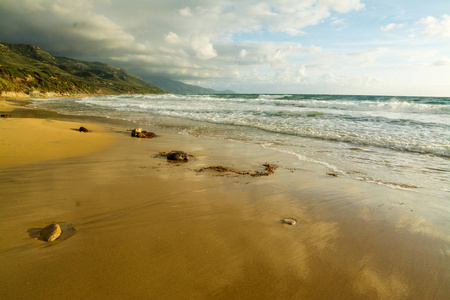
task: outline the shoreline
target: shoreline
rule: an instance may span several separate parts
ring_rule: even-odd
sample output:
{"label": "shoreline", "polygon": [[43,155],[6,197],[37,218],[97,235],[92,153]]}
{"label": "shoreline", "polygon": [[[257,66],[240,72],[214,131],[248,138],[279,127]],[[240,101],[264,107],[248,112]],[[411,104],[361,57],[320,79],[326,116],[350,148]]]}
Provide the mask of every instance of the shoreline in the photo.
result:
{"label": "shoreline", "polygon": [[[23,298],[44,299],[178,298],[199,299],[275,299],[280,298],[339,299],[444,299],[450,292],[450,236],[447,217],[450,205],[436,198],[421,199],[420,194],[327,175],[324,167],[296,160],[290,156],[245,143],[169,134],[148,140],[131,138],[126,130],[130,123],[110,121],[91,125],[82,117],[72,117],[83,121],[83,127],[98,126],[94,132],[85,134],[71,130],[73,123],[64,124],[61,129],[71,141],[78,145],[85,142],[74,138],[97,138],[97,132],[113,142],[81,155],[11,166],[0,171],[0,231],[2,235],[0,246],[0,262],[5,271],[0,277],[0,297],[7,299]],[[33,229],[42,228],[53,222],[58,222],[75,229],[75,235],[49,244],[32,237]],[[231,173],[197,172],[200,168],[219,165],[246,171],[261,171],[263,162],[278,166],[273,175],[255,178]],[[178,164],[169,163],[156,154],[180,149],[193,156],[188,163]],[[28,125],[42,128],[43,122],[61,125],[51,117]],[[298,222],[293,226],[280,222],[285,218],[294,218]],[[1,129],[0,136],[8,141],[12,139]],[[0,126],[9,121],[17,122],[14,117],[7,120],[0,120]],[[54,142],[63,139],[58,130]],[[33,157],[37,153],[29,152],[23,155]],[[23,143],[36,143],[26,138]]]}

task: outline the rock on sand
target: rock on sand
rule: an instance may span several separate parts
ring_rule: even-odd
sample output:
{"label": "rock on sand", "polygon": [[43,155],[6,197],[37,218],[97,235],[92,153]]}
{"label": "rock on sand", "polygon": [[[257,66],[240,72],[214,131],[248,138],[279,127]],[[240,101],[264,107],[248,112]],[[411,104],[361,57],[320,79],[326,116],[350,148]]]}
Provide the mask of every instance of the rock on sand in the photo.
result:
{"label": "rock on sand", "polygon": [[51,242],[57,239],[61,234],[61,232],[62,232],[60,227],[59,224],[54,223],[47,226],[39,233],[39,238],[45,241]]}
{"label": "rock on sand", "polygon": [[185,152],[176,150],[172,151],[167,154],[167,160],[172,161],[187,161],[189,160],[188,156]]}
{"label": "rock on sand", "polygon": [[148,132],[144,130],[141,129],[143,128],[137,128],[132,130],[131,135],[132,137],[143,138],[153,138],[158,136],[156,134],[152,132]]}
{"label": "rock on sand", "polygon": [[86,128],[82,126],[79,128],[80,133],[81,132],[85,133],[92,132]]}
{"label": "rock on sand", "polygon": [[279,220],[284,224],[290,225],[294,225],[298,222],[295,219],[291,218],[287,218]]}

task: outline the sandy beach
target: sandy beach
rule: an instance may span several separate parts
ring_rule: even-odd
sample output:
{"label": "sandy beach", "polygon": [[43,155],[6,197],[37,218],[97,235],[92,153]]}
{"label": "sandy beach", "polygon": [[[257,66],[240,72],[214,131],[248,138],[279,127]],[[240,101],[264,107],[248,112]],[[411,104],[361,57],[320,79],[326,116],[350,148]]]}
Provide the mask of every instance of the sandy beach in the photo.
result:
{"label": "sandy beach", "polygon": [[[112,121],[100,121],[40,119],[38,111],[29,110],[27,118],[15,118],[13,102],[2,100],[0,111],[12,113],[12,118],[0,118],[0,266],[0,299],[447,299],[450,294],[450,243],[449,202],[406,189],[404,190],[327,175],[324,167],[305,162],[251,144],[160,132],[152,128],[142,128],[161,135],[153,139],[131,138],[126,124]],[[221,166],[250,172],[263,171],[265,162],[278,167],[272,175],[256,177],[204,169],[210,166]],[[56,241],[48,243],[37,238],[37,232],[51,223],[60,223],[64,233]],[[181,149],[191,155],[188,163],[171,163],[157,153]],[[294,218],[296,225],[283,224],[283,218]],[[93,131],[84,134],[77,131],[81,125]]]}

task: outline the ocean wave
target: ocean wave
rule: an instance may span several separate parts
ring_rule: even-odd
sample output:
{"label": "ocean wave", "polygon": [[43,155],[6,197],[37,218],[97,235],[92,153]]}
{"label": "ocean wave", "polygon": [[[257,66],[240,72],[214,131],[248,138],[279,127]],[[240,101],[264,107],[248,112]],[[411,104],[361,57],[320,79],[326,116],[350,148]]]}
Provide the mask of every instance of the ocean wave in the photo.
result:
{"label": "ocean wave", "polygon": [[258,99],[264,99],[262,100],[269,99],[283,99],[292,97],[292,95],[286,94],[285,95],[281,94],[260,94],[258,97]]}
{"label": "ocean wave", "polygon": [[[450,115],[434,115],[431,119],[427,113],[407,114],[392,114],[389,110],[395,107],[423,108],[429,104],[403,103],[397,99],[391,99],[387,102],[381,103],[366,101],[331,100],[327,101],[315,99],[303,100],[296,99],[288,100],[281,98],[286,97],[295,98],[291,95],[275,95],[279,98],[268,99],[274,95],[259,95],[262,100],[247,99],[235,94],[231,100],[219,95],[189,95],[185,96],[170,94],[166,95],[127,95],[77,98],[71,101],[54,99],[57,110],[73,114],[86,114],[132,120],[149,118],[153,115],[185,119],[199,122],[248,127],[273,133],[361,145],[368,145],[400,151],[409,151],[450,157]],[[363,106],[381,108],[377,113],[346,110],[336,110],[331,107],[347,107],[352,106],[365,107]]]}
{"label": "ocean wave", "polygon": [[[321,124],[321,127],[307,126],[302,127],[291,124],[289,120],[285,120],[286,114],[282,112],[279,116],[279,120],[274,120],[273,117],[264,117],[264,114],[259,114],[260,119],[250,116],[244,112],[236,112],[230,111],[226,114],[218,113],[205,112],[188,113],[175,110],[155,113],[158,115],[183,118],[195,121],[226,125],[242,126],[257,129],[276,134],[284,134],[301,137],[348,143],[354,145],[373,146],[400,151],[405,151],[450,157],[450,146],[444,137],[437,137],[434,141],[421,139],[417,132],[413,132],[408,134],[398,131],[394,135],[387,130],[383,132],[365,129],[361,126],[351,129],[345,128],[328,123]],[[425,131],[423,135],[428,134]]]}
{"label": "ocean wave", "polygon": [[386,112],[415,113],[440,114],[450,114],[450,105],[441,104],[441,105],[405,102],[401,101],[378,102],[368,101],[336,101],[314,100],[272,100],[273,104],[277,106],[295,107],[306,108],[327,109],[349,111],[363,111]]}
{"label": "ocean wave", "polygon": [[[224,112],[232,110],[244,112],[253,115],[280,116],[293,117],[298,116],[319,117],[319,116],[332,118],[365,121],[401,123],[405,124],[409,122],[417,124],[422,123],[450,125],[450,118],[446,115],[435,117],[432,121],[424,114],[406,115],[392,114],[381,110],[375,113],[373,112],[337,111],[329,108],[322,108],[317,105],[296,105],[295,107],[282,105],[272,106],[249,101],[240,98],[236,98],[232,101],[223,101],[225,99],[213,100],[209,97],[204,96],[200,102],[198,96],[191,101],[190,96],[185,97],[175,96],[168,97],[164,95],[164,98],[156,97],[152,97],[152,101],[143,101],[139,98],[123,98],[119,100],[113,97],[108,99],[94,98],[87,98],[76,101],[82,104],[118,110],[129,111],[135,109],[136,112],[143,111],[151,112],[158,111],[182,111],[190,113],[211,111],[211,113]],[[148,96],[144,98],[148,100]]]}
{"label": "ocean wave", "polygon": [[263,94],[250,97],[245,97],[245,95],[184,95],[168,94],[166,95],[126,95],[114,96],[81,98],[80,102],[90,103],[99,105],[106,104],[108,101],[117,102],[145,102],[146,100],[180,103],[190,102],[199,105],[204,105],[221,103],[225,102],[231,105],[235,103],[257,106],[270,106],[284,107],[289,110],[293,107],[311,109],[321,109],[337,113],[341,111],[395,113],[432,114],[450,115],[450,101],[437,101],[430,103],[420,103],[417,101],[406,101],[401,99],[393,98],[381,101],[376,99],[366,100],[346,98],[328,99],[320,99],[320,97],[313,97],[297,99],[292,95],[269,95]]}
{"label": "ocean wave", "polygon": [[329,170],[339,174],[344,174],[345,172],[339,169],[335,166],[325,161],[314,159],[306,156],[291,149],[273,145],[268,143],[261,145],[264,149],[267,149],[294,156],[301,161],[310,162],[318,164],[325,166]]}

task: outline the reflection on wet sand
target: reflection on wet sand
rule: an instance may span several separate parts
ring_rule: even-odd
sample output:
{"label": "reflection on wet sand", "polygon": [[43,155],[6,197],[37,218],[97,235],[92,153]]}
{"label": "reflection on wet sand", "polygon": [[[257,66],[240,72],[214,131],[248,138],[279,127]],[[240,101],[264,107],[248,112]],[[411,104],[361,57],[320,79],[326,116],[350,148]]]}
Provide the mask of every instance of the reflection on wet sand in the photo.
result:
{"label": "reflection on wet sand", "polygon": [[[42,299],[114,299],[118,298],[191,299],[446,299],[450,292],[449,257],[450,241],[445,219],[445,210],[431,218],[414,193],[327,176],[323,170],[294,161],[288,157],[245,144],[197,139],[193,142],[191,137],[160,137],[152,141],[137,141],[120,136],[116,146],[91,155],[1,170],[0,178],[0,229],[2,233],[0,262],[4,271],[0,276],[0,295],[5,299],[25,298]],[[279,168],[275,174],[259,178],[215,176],[195,171],[207,165],[226,165],[251,170],[266,162],[276,162]],[[43,242],[35,239],[35,231],[53,222],[65,223],[76,229],[77,234],[55,242],[51,247],[43,247]],[[154,157],[162,149],[182,148],[189,153],[203,153],[190,163],[175,165]],[[298,222],[292,226],[281,223],[280,219],[290,217]]]}

